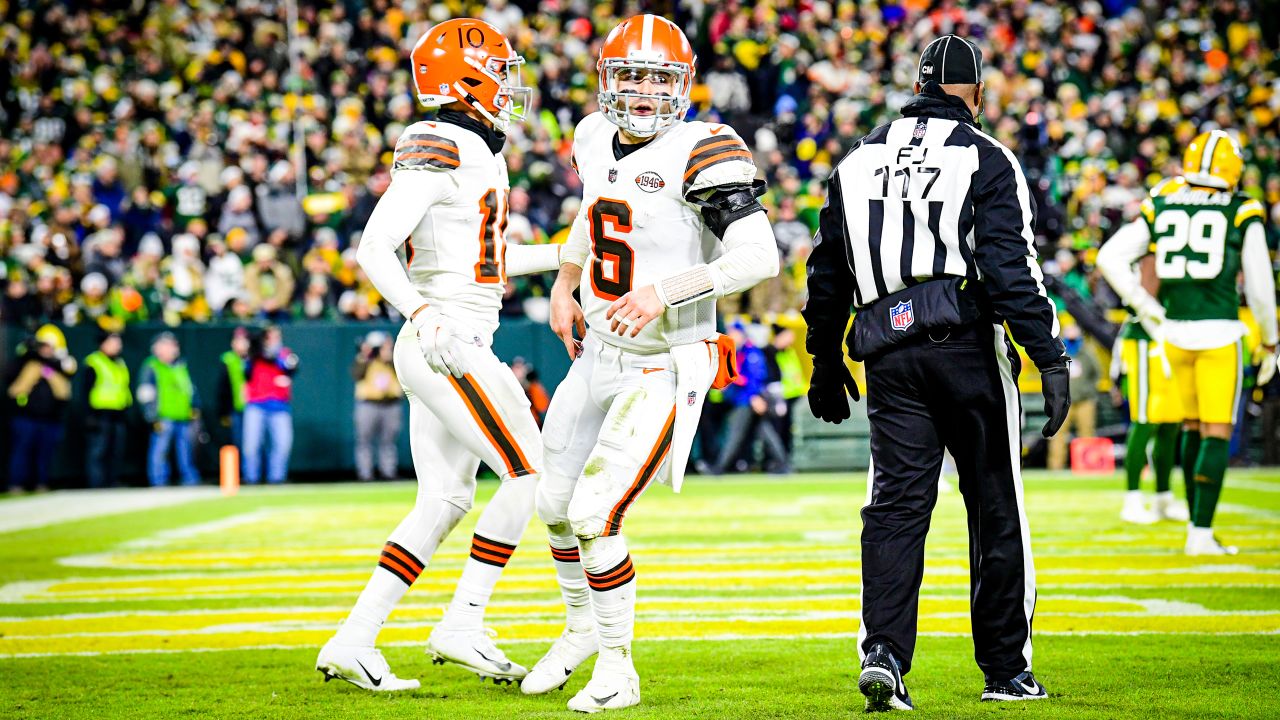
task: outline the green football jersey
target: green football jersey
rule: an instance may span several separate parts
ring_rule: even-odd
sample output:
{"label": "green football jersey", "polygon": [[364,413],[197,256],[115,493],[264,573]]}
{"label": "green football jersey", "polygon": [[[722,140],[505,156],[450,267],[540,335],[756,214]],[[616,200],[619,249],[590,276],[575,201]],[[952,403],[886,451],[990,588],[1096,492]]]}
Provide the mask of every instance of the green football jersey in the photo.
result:
{"label": "green football jersey", "polygon": [[1134,316],[1130,316],[1122,326],[1119,335],[1122,339],[1141,340],[1151,340],[1150,336]]}
{"label": "green football jersey", "polygon": [[1174,178],[1157,185],[1141,207],[1152,239],[1151,251],[1156,256],[1155,270],[1160,283],[1158,297],[1170,320],[1198,320],[1237,319],[1240,299],[1237,284],[1245,231],[1251,222],[1262,222],[1264,212],[1260,203],[1247,195],[1189,184],[1181,178]]}

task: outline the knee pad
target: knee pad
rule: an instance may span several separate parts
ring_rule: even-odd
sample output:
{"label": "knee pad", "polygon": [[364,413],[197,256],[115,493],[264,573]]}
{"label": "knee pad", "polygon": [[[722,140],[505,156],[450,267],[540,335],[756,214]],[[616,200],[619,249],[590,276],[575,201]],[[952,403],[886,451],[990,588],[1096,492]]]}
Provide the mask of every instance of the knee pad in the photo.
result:
{"label": "knee pad", "polygon": [[563,525],[568,522],[568,511],[573,485],[569,483],[554,483],[562,488],[559,492],[553,489],[548,474],[541,477],[535,491],[535,507],[537,515],[541,522],[551,527]]}

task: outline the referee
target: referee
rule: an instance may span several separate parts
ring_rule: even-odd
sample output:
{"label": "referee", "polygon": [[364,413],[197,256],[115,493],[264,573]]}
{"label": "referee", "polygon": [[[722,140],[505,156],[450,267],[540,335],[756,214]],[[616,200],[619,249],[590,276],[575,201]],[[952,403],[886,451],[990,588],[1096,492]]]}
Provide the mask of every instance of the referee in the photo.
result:
{"label": "referee", "polygon": [[1019,361],[1005,333],[1005,323],[1043,375],[1047,438],[1060,429],[1069,408],[1068,365],[1053,304],[1045,292],[1033,240],[1035,210],[1027,183],[1014,154],[978,128],[983,92],[981,51],[965,39],[951,35],[936,39],[921,54],[914,97],[902,107],[902,118],[877,128],[860,140],[833,171],[808,267],[808,301],[804,310],[814,368],[809,401],[815,416],[835,424],[851,416],[845,389],[856,401],[860,394],[845,364],[842,342],[851,307],[857,311],[848,340],[851,358],[865,362],[872,465],[869,501],[863,510],[860,651],[863,661],[859,684],[869,710],[913,709],[902,676],[910,670],[916,640],[918,595],[922,577],[925,539],[935,502],[944,446],[954,456],[969,520],[972,624],[977,662],[987,679],[981,700],[1027,700],[1047,697],[1032,674],[1031,623],[1037,593],[1020,473]]}

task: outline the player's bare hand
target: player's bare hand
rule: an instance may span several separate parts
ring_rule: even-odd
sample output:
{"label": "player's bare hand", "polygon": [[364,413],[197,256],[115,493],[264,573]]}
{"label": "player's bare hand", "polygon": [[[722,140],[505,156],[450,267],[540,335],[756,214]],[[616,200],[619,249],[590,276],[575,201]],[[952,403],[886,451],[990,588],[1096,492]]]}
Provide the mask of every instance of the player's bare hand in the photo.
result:
{"label": "player's bare hand", "polygon": [[606,313],[606,319],[611,320],[610,330],[621,336],[627,334],[628,328],[630,337],[636,337],[646,325],[665,311],[665,307],[652,284],[627,293],[614,302]]}
{"label": "player's bare hand", "polygon": [[558,287],[553,289],[550,306],[550,326],[552,330],[562,341],[571,360],[576,359],[581,352],[581,344],[574,336],[575,328],[579,337],[585,338],[586,328],[585,318],[581,306],[573,297],[571,291],[563,292]]}

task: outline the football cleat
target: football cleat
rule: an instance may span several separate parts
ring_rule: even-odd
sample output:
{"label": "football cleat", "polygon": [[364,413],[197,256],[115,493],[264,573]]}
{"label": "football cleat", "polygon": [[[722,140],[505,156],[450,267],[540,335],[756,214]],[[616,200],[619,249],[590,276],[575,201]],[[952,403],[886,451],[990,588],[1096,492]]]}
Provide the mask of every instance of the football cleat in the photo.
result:
{"label": "football cleat", "polygon": [[632,668],[629,675],[625,670],[605,668],[598,661],[592,678],[583,689],[567,702],[567,707],[571,710],[587,713],[621,709],[638,705],[640,701],[639,681]]}
{"label": "football cleat", "polygon": [[394,675],[379,650],[371,646],[353,646],[337,644],[334,640],[330,640],[322,648],[317,658],[316,669],[324,674],[326,683],[332,679],[340,679],[367,690],[378,692],[387,692],[418,689],[421,685],[417,679],[401,679]]}
{"label": "football cleat", "polygon": [[1185,554],[1189,556],[1222,556],[1238,554],[1238,547],[1222,545],[1208,528],[1189,527],[1185,548]]}
{"label": "football cleat", "polygon": [[436,626],[429,637],[425,651],[432,657],[435,664],[454,663],[474,673],[483,679],[491,679],[496,684],[509,684],[520,681],[528,672],[526,668],[509,660],[493,641],[497,633],[490,629],[452,630]]}
{"label": "football cleat", "polygon": [[1190,519],[1187,506],[1175,497],[1171,491],[1157,493],[1155,497],[1154,510],[1160,519],[1173,521],[1186,522]]}
{"label": "football cleat", "polygon": [[1046,699],[1048,695],[1046,690],[1035,678],[1031,671],[1025,671],[1008,680],[998,681],[988,679],[981,697],[981,701],[1017,701]]}
{"label": "football cleat", "polygon": [[1148,508],[1144,502],[1140,492],[1135,491],[1126,494],[1120,515],[1122,521],[1134,524],[1147,525],[1156,523],[1160,518],[1156,510]]}
{"label": "football cleat", "polygon": [[558,688],[563,688],[568,679],[579,666],[598,652],[598,640],[594,625],[580,631],[567,627],[545,655],[537,662],[520,683],[522,693],[531,695],[546,693]]}
{"label": "football cleat", "polygon": [[901,675],[899,663],[884,643],[878,643],[873,646],[864,659],[858,681],[859,690],[866,698],[865,712],[884,712],[892,710],[914,711],[914,706]]}

